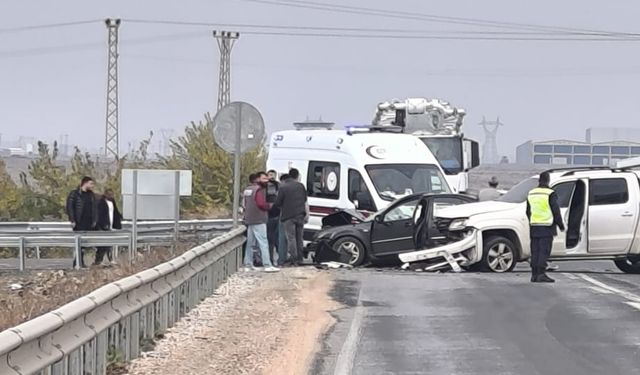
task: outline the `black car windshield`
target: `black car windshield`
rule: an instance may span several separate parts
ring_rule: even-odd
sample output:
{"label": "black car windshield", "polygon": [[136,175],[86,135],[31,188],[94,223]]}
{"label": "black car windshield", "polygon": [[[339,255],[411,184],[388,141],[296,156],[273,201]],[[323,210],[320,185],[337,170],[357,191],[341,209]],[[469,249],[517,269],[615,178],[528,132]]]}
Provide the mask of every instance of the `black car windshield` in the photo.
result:
{"label": "black car windshield", "polygon": [[496,200],[499,201],[509,203],[521,203],[526,201],[529,191],[538,186],[538,178],[531,178],[524,180],[513,187],[505,194]]}
{"label": "black car windshield", "polygon": [[366,169],[376,190],[382,199],[389,201],[393,201],[399,198],[416,193],[450,193],[450,189],[444,176],[436,166],[428,164],[381,164],[377,165],[367,165]]}

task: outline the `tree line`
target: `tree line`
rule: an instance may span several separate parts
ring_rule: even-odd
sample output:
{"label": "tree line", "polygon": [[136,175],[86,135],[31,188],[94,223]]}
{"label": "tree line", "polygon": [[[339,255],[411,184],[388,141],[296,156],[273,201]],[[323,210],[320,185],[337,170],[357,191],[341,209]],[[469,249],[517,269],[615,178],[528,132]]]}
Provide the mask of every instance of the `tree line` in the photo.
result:
{"label": "tree line", "polygon": [[[82,176],[92,176],[96,181],[98,193],[111,187],[119,198],[121,171],[128,168],[163,169],[183,169],[192,170],[193,183],[192,196],[182,198],[183,215],[190,217],[209,217],[229,215],[232,204],[233,184],[233,155],[227,153],[216,144],[213,135],[212,120],[208,113],[202,121],[191,123],[185,130],[184,134],[171,142],[171,156],[151,158],[148,151],[153,133],[139,145],[138,149],[129,156],[109,161],[95,158],[88,153],[76,148],[67,166],[61,161],[57,143],[49,144],[38,142],[37,153],[34,159],[30,162],[27,170],[21,172],[19,181],[15,181],[8,173],[4,162],[0,160],[0,221],[11,221],[62,220],[65,218],[64,207],[68,192],[76,188]],[[265,164],[265,150],[262,145],[242,155],[242,182],[246,181],[250,173],[263,169]]]}

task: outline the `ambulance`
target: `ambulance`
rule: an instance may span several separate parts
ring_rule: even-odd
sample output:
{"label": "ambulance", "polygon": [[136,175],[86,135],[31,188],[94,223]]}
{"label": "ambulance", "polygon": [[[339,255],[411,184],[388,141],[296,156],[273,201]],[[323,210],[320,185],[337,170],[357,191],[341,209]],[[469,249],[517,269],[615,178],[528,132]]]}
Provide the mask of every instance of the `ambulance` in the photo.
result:
{"label": "ambulance", "polygon": [[299,125],[296,130],[275,132],[270,136],[267,168],[275,170],[281,175],[296,167],[300,173],[300,181],[307,189],[310,212],[310,221],[305,227],[305,241],[309,241],[322,226],[322,218],[343,209],[355,209],[366,215],[376,212],[397,199],[411,194],[423,192],[434,193],[452,193],[445,174],[437,160],[422,140],[414,135],[403,134],[401,128],[393,126],[375,126],[347,127],[343,130],[333,130],[330,124],[322,128],[306,128]]}

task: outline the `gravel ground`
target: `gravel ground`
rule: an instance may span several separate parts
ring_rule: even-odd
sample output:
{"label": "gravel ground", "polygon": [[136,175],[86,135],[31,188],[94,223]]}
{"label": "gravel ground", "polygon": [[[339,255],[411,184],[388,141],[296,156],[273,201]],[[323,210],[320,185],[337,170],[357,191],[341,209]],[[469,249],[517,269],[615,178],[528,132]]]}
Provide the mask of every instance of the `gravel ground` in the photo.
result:
{"label": "gravel ground", "polygon": [[[34,318],[83,296],[104,285],[149,268],[166,261],[173,257],[169,249],[159,247],[150,252],[140,253],[131,266],[124,258],[120,258],[118,264],[106,267],[101,266],[78,270],[44,270],[40,271],[32,270],[21,272],[0,270],[0,331]],[[90,265],[94,259],[90,256],[85,256],[85,262]],[[186,243],[179,251],[180,253],[192,247]]]}
{"label": "gravel ground", "polygon": [[169,330],[163,339],[159,341],[153,351],[143,353],[142,357],[132,362],[129,368],[130,375],[167,374],[240,374],[291,375],[307,373],[313,355],[319,348],[319,341],[322,335],[334,321],[328,313],[335,307],[328,295],[332,282],[330,272],[317,270],[313,268],[287,268],[276,274],[253,272],[236,274],[211,297],[207,299]]}

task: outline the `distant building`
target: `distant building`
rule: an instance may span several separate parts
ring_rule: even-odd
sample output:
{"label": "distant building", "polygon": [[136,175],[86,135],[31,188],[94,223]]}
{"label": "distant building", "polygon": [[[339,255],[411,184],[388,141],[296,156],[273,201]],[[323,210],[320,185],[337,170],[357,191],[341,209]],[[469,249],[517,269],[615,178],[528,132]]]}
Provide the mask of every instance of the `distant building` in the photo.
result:
{"label": "distant building", "polygon": [[611,128],[593,127],[585,130],[585,141],[560,140],[538,141],[528,141],[516,148],[516,163],[523,165],[583,165],[590,166],[615,165],[616,161],[640,155],[640,129],[616,127]]}
{"label": "distant building", "polygon": [[567,140],[553,140],[549,141],[527,141],[516,148],[516,163],[523,165],[579,165],[591,166],[614,165],[616,161],[631,157],[640,156],[640,142],[619,141],[615,141],[592,143]]}

